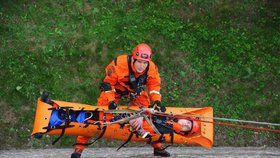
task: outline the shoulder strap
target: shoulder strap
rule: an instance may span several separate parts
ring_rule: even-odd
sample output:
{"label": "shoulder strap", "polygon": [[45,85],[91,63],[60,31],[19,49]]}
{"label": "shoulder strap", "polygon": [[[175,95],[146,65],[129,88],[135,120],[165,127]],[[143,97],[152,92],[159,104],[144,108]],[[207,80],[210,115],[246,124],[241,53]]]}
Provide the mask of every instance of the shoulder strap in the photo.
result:
{"label": "shoulder strap", "polygon": [[117,65],[117,61],[118,57],[117,56],[114,60],[114,63],[116,67]]}
{"label": "shoulder strap", "polygon": [[133,71],[131,67],[131,60],[132,56],[130,55],[128,55],[127,58],[129,71],[129,75],[130,83],[133,89],[136,93],[136,96],[133,97],[135,97],[139,95],[140,95],[141,91],[143,90],[143,86],[146,82],[148,75],[149,68],[150,64],[148,62],[148,65],[146,69],[144,74],[143,74],[137,78],[134,75]]}
{"label": "shoulder strap", "polygon": [[133,72],[132,68],[131,67],[131,60],[132,56],[130,55],[128,55],[127,57],[129,72],[129,77],[130,83],[133,89],[136,90],[137,88],[137,80],[134,75]]}

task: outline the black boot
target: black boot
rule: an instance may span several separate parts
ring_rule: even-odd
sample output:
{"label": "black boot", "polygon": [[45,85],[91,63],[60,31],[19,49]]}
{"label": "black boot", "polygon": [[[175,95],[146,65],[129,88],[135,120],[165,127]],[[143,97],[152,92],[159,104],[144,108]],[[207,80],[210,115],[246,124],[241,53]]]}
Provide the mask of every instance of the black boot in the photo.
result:
{"label": "black boot", "polygon": [[71,158],[80,158],[81,156],[82,150],[81,150],[77,148],[76,147],[74,151],[71,155]]}
{"label": "black boot", "polygon": [[81,154],[76,152],[75,152],[71,154],[71,158],[80,158],[81,156]]}
{"label": "black boot", "polygon": [[154,156],[168,157],[170,157],[170,153],[168,152],[164,149],[162,149],[154,148]]}

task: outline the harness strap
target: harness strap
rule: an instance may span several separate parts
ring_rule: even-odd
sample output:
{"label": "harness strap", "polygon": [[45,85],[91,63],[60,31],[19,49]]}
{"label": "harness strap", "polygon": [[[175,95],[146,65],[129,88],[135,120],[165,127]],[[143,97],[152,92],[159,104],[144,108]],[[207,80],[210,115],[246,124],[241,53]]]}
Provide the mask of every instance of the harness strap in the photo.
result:
{"label": "harness strap", "polygon": [[48,127],[43,127],[43,129],[47,129],[47,131],[41,134],[45,134],[51,130],[58,129],[62,129],[62,131],[59,137],[56,138],[52,143],[52,145],[56,144],[58,141],[59,140],[61,139],[65,132],[65,129],[68,128],[74,127],[74,125],[65,125],[61,126],[54,126],[50,128]]}
{"label": "harness strap", "polygon": [[127,140],[119,147],[118,147],[117,151],[121,149],[122,147],[126,147],[125,146],[132,138],[134,134],[134,132],[131,132]]}
{"label": "harness strap", "polygon": [[117,58],[115,58],[114,61],[115,66],[117,66]]}
{"label": "harness strap", "polygon": [[[174,144],[174,133],[176,133],[176,131],[171,127],[167,125],[160,120],[159,119],[154,122],[158,123],[156,124],[159,125],[171,131],[168,132],[170,136],[170,139],[171,145],[167,146],[166,148]],[[166,133],[162,133],[161,137],[162,136],[165,134],[168,134]],[[161,141],[159,140],[163,138],[160,137],[158,141]]]}
{"label": "harness strap", "polygon": [[161,134],[157,141],[158,142],[163,142],[163,140],[164,134]]}
{"label": "harness strap", "polygon": [[152,140],[152,137],[148,138],[147,144],[151,144]]}
{"label": "harness strap", "polygon": [[71,106],[66,106],[64,107],[56,107],[48,108],[48,110],[58,110],[63,109],[68,110],[74,108]]}
{"label": "harness strap", "polygon": [[174,143],[174,133],[170,133],[170,140],[172,146]]}
{"label": "harness strap", "polygon": [[127,57],[129,72],[129,81],[131,86],[135,92],[137,94],[132,95],[132,98],[136,98],[139,94],[140,96],[141,91],[143,90],[143,86],[146,82],[148,75],[147,75],[149,68],[149,62],[147,67],[147,69],[146,67],[145,73],[140,76],[137,79],[134,75],[131,65],[131,60],[132,56],[130,55],[127,56]]}
{"label": "harness strap", "polygon": [[95,142],[103,137],[106,131],[107,127],[108,126],[104,126],[102,129],[102,131],[100,135],[95,139],[91,142],[89,143],[76,143],[72,145],[79,145],[88,146],[94,144]]}
{"label": "harness strap", "polygon": [[61,139],[65,132],[65,129],[67,128],[63,128],[61,133],[60,136],[55,139],[52,143],[52,145],[56,144],[58,141],[59,140]]}
{"label": "harness strap", "polygon": [[106,131],[107,127],[108,126],[104,126],[102,129],[102,131],[100,135],[95,139],[94,140],[91,144],[90,142],[89,145],[93,144],[94,143],[98,140],[101,139],[104,135]]}
{"label": "harness strap", "polygon": [[126,89],[125,91],[118,90],[120,89],[115,89],[116,93],[120,94],[122,96],[128,95],[129,93],[130,92]]}
{"label": "harness strap", "polygon": [[65,111],[66,113],[65,126],[62,127],[62,131],[59,137],[55,139],[52,143],[52,145],[53,145],[59,141],[57,140],[60,140],[64,134],[65,133],[65,129],[68,128],[71,121],[70,115],[70,111],[69,108],[64,109],[67,111]]}

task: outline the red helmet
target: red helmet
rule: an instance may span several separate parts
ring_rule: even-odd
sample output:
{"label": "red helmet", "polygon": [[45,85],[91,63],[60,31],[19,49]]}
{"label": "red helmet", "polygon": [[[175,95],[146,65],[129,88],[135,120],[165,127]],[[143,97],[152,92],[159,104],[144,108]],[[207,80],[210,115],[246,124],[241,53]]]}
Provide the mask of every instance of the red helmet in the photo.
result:
{"label": "red helmet", "polygon": [[199,121],[193,120],[192,121],[192,128],[190,132],[188,133],[190,134],[194,134],[199,132],[200,130],[200,125]]}
{"label": "red helmet", "polygon": [[150,49],[152,48],[148,47],[150,46],[144,43],[140,43],[142,44],[139,44],[133,49],[132,54],[133,59],[138,60],[151,61],[152,50]]}

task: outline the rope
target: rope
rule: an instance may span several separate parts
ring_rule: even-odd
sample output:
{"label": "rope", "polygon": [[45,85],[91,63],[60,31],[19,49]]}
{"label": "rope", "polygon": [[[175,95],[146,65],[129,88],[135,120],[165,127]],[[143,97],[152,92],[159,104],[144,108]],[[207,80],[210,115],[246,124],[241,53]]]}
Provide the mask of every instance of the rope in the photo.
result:
{"label": "rope", "polygon": [[[169,117],[179,119],[190,119],[197,120],[201,122],[210,123],[222,126],[226,126],[240,128],[249,129],[259,131],[263,131],[276,133],[280,133],[280,130],[268,128],[257,127],[250,125],[242,125],[225,122],[209,121],[198,119],[199,118],[209,119],[214,120],[225,121],[242,123],[246,123],[260,125],[276,126],[280,126],[280,124],[275,123],[263,122],[252,121],[236,119],[225,118],[217,117],[209,117],[200,115],[192,114],[169,114],[160,112],[156,112],[154,115]],[[136,112],[135,114],[127,118],[122,119],[115,122],[106,123],[105,125],[108,125],[117,123],[121,122],[125,122],[132,119],[139,117],[143,115],[144,114],[140,112],[138,113]]]}
{"label": "rope", "polygon": [[190,117],[197,117],[193,120],[198,120],[198,121],[207,123],[211,123],[222,126],[226,126],[240,128],[248,129],[258,131],[263,131],[267,132],[280,133],[280,130],[268,128],[257,127],[250,125],[243,125],[235,124],[224,122],[211,121],[201,120],[196,119],[199,118],[204,118],[216,120],[225,121],[229,121],[243,123],[248,123],[262,125],[280,126],[280,124],[264,122],[251,121],[235,119],[222,118],[216,117],[209,117],[198,115],[189,114],[177,115],[172,115],[164,113],[158,113],[157,111],[156,115],[163,116],[171,117],[179,119],[190,119]]}
{"label": "rope", "polygon": [[90,113],[90,116],[83,121],[85,122],[91,118],[92,118],[93,114],[92,112],[88,112]]}
{"label": "rope", "polygon": [[228,123],[220,122],[203,121],[202,121],[201,122],[209,123],[213,123],[217,125],[224,126],[234,127],[239,128],[248,129],[258,131],[262,131],[276,133],[280,133],[280,130],[273,129],[267,128],[257,127],[246,125],[241,125]]}
{"label": "rope", "polygon": [[225,118],[213,117],[214,120],[229,121],[234,122],[247,123],[254,124],[263,125],[276,126],[280,126],[280,124],[274,123],[265,122],[251,121],[245,120],[235,119]]}
{"label": "rope", "polygon": [[203,118],[207,119],[211,119],[223,121],[237,122],[242,123],[248,123],[262,125],[276,126],[280,126],[280,124],[274,123],[264,122],[252,121],[237,119],[224,118],[218,117],[209,117],[200,115],[188,114],[176,115],[178,114],[172,115],[169,114],[156,112],[156,115],[166,116],[169,115],[167,116],[172,116],[178,118],[183,117],[181,118],[192,117]]}

